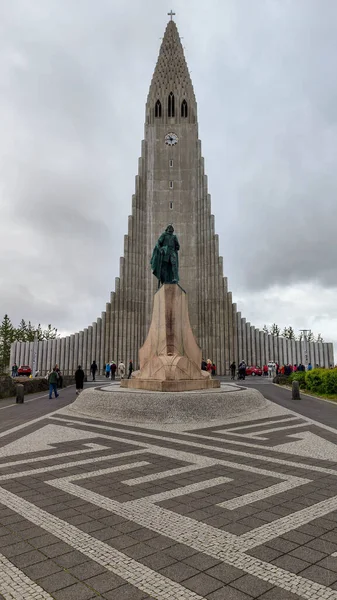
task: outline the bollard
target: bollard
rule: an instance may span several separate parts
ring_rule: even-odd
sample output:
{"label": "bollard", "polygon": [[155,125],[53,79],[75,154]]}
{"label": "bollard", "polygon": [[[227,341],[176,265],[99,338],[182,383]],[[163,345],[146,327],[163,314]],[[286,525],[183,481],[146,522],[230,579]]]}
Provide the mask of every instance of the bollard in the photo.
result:
{"label": "bollard", "polygon": [[17,384],[16,387],[16,403],[24,403],[24,385],[22,384]]}
{"label": "bollard", "polygon": [[295,380],[292,383],[292,399],[295,400],[299,400],[300,398],[300,393],[299,382]]}

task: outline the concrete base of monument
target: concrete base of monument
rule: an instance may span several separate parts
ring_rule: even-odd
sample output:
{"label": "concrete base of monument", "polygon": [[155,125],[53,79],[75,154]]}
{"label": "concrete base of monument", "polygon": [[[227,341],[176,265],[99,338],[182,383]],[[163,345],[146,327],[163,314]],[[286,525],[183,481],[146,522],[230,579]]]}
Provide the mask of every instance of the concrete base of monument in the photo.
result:
{"label": "concrete base of monument", "polygon": [[194,336],[189,319],[188,304],[186,292],[177,284],[164,284],[155,294],[154,299],[151,324],[145,341],[139,352],[140,369],[132,374],[132,378],[121,382],[121,387],[164,392],[178,392],[219,388],[221,382],[211,378],[209,372],[201,370],[202,354]]}
{"label": "concrete base of monument", "polygon": [[78,418],[100,419],[107,422],[134,424],[156,425],[156,427],[164,429],[173,426],[178,430],[183,430],[186,424],[206,425],[207,423],[222,422],[231,418],[235,419],[246,418],[248,414],[258,413],[260,418],[264,418],[264,414],[270,403],[256,390],[251,388],[247,389],[234,383],[221,383],[221,387],[205,390],[174,392],[165,392],[123,388],[116,384],[103,385],[97,388],[84,390],[74,402],[62,410],[62,414]]}
{"label": "concrete base of monument", "polygon": [[132,378],[132,379],[123,379],[120,384],[122,388],[134,389],[164,392],[179,392],[203,390],[220,388],[220,381],[215,379],[193,380],[186,379],[178,380],[148,380]]}

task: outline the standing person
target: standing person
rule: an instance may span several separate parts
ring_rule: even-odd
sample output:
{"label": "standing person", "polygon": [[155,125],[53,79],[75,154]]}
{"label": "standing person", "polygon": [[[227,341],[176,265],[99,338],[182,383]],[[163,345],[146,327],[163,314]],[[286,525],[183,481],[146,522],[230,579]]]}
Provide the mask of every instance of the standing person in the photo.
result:
{"label": "standing person", "polygon": [[212,363],[212,372],[211,370],[212,376],[214,376],[216,375],[216,367],[215,363]]}
{"label": "standing person", "polygon": [[125,366],[123,362],[121,360],[118,366],[118,369],[119,375],[121,379],[124,379],[125,371]]}
{"label": "standing person", "polygon": [[14,363],[14,365],[12,367],[12,375],[13,379],[15,377],[17,377],[18,367],[16,363]]}
{"label": "standing person", "polygon": [[129,362],[128,377],[128,379],[130,379],[132,375],[133,369],[133,364],[131,359]]}
{"label": "standing person", "polygon": [[235,380],[236,369],[236,365],[235,361],[233,361],[230,366],[231,376],[231,380]]}
{"label": "standing person", "polygon": [[52,393],[54,390],[54,395],[56,399],[59,395],[57,391],[57,379],[58,379],[57,375],[56,368],[54,367],[52,372],[50,373],[48,377],[49,389],[49,399],[52,399]]}
{"label": "standing person", "polygon": [[95,377],[97,369],[98,368],[95,360],[92,361],[94,362],[92,362],[90,370],[92,374],[92,381],[95,381]]}
{"label": "standing person", "polygon": [[206,371],[207,369],[207,364],[204,358],[203,360],[202,358],[201,369],[202,370]]}
{"label": "standing person", "polygon": [[111,367],[109,362],[107,362],[106,365],[105,370],[106,378],[110,378],[110,373]]}
{"label": "standing person", "polygon": [[57,387],[61,389],[62,389],[63,383],[63,379],[62,374],[58,366],[59,365],[55,365],[55,369],[57,374]]}
{"label": "standing person", "polygon": [[209,359],[207,359],[207,364],[206,369],[210,376],[211,376],[212,372],[212,361]]}
{"label": "standing person", "polygon": [[265,364],[263,367],[263,376],[267,377],[268,375],[268,366]]}
{"label": "standing person", "polygon": [[79,365],[75,373],[76,394],[77,395],[79,395],[83,390],[83,386],[85,375],[83,370],[82,369],[81,365]]}
{"label": "standing person", "polygon": [[238,379],[242,379],[245,380],[246,374],[246,365],[245,361],[241,361],[239,365],[238,372]]}
{"label": "standing person", "polygon": [[273,361],[269,361],[268,364],[268,374],[269,378],[270,378],[274,376],[276,370],[276,366],[274,362]]}
{"label": "standing person", "polygon": [[111,380],[115,380],[115,378],[117,367],[116,363],[113,361],[112,360],[111,367]]}

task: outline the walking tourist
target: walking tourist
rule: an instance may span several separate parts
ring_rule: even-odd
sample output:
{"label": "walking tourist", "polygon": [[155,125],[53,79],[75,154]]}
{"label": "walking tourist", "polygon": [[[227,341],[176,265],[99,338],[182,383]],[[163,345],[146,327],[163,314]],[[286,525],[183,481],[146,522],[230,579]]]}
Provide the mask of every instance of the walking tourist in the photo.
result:
{"label": "walking tourist", "polygon": [[95,360],[92,361],[94,362],[92,362],[90,370],[92,374],[92,380],[95,381],[95,377],[97,369],[98,368]]}
{"label": "walking tourist", "polygon": [[125,364],[121,361],[118,366],[118,370],[120,378],[123,379],[124,379],[125,371]]}
{"label": "walking tourist", "polygon": [[56,399],[59,395],[57,391],[57,375],[56,368],[54,367],[52,372],[50,373],[48,377],[49,389],[49,399],[52,399],[52,394],[54,391],[54,395]]}
{"label": "walking tourist", "polygon": [[13,379],[15,377],[17,377],[18,367],[16,363],[14,363],[14,365],[12,367],[12,375]]}
{"label": "walking tourist", "polygon": [[111,367],[109,362],[107,362],[106,365],[105,370],[106,378],[110,378],[110,373]]}
{"label": "walking tourist", "polygon": [[60,389],[62,389],[63,383],[63,377],[61,372],[58,366],[59,365],[55,365],[55,369],[57,374],[57,387]]}
{"label": "walking tourist", "polygon": [[76,391],[76,395],[78,395],[83,391],[83,387],[85,375],[83,370],[82,369],[81,365],[79,365],[75,373],[75,379]]}
{"label": "walking tourist", "polygon": [[268,364],[268,374],[269,378],[270,378],[275,376],[276,368],[275,362],[271,361],[269,361]]}
{"label": "walking tourist", "polygon": [[132,375],[133,369],[133,364],[131,359],[129,362],[128,377],[128,379],[130,379]]}
{"label": "walking tourist", "polygon": [[111,367],[111,379],[114,380],[115,380],[115,378],[117,367],[116,363],[113,361],[112,360]]}
{"label": "walking tourist", "polygon": [[241,379],[245,380],[246,374],[246,364],[244,360],[240,362],[238,370],[238,379]]}
{"label": "walking tourist", "polygon": [[236,369],[236,365],[235,361],[233,361],[230,366],[231,375],[231,379],[234,380],[235,380]]}
{"label": "walking tourist", "polygon": [[268,375],[268,366],[265,364],[263,367],[263,376],[267,377]]}

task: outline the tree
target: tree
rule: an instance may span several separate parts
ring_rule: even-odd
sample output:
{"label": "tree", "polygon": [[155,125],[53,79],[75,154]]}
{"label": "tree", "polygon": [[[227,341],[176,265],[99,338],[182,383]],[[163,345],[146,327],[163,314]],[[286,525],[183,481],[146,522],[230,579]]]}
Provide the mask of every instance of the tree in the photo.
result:
{"label": "tree", "polygon": [[0,327],[0,372],[4,372],[7,368],[9,364],[10,358],[10,351],[11,345],[15,338],[15,331],[10,319],[6,313]]}
{"label": "tree", "polygon": [[269,334],[269,330],[266,324],[263,326],[263,332],[267,333],[268,334]]}
{"label": "tree", "polygon": [[21,342],[30,342],[34,341],[36,335],[38,341],[41,341],[49,339],[53,339],[58,338],[57,329],[50,324],[43,331],[39,323],[38,328],[29,321],[28,326],[24,319],[21,320],[19,326],[15,328],[7,314],[3,318],[2,324],[0,326],[0,372],[7,370],[10,359],[10,350],[12,342],[16,341]]}
{"label": "tree", "polygon": [[323,338],[320,333],[317,335],[317,340],[315,341],[322,343],[323,343],[324,339],[323,341]]}
{"label": "tree", "polygon": [[313,332],[310,331],[307,335],[307,339],[306,337],[308,343],[316,341],[315,340]]}
{"label": "tree", "polygon": [[290,325],[289,327],[285,327],[282,333],[282,336],[288,339],[295,339],[295,334],[293,329]]}
{"label": "tree", "polygon": [[274,322],[270,329],[270,334],[277,337],[280,335],[280,330],[279,326],[275,323]]}

